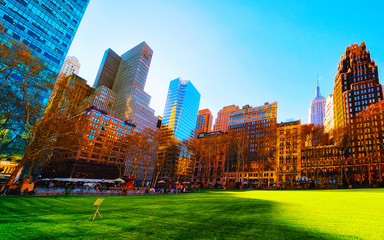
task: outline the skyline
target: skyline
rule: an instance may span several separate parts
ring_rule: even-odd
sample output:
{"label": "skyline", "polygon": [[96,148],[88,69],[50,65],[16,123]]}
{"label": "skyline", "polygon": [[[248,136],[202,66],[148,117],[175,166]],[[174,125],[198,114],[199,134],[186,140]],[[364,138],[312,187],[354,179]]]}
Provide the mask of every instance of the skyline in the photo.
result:
{"label": "skyline", "polygon": [[[92,1],[88,7],[68,55],[77,57],[81,62],[80,76],[88,80],[91,86],[95,79],[104,51],[112,47],[119,55],[145,40],[154,52],[147,80],[146,91],[153,97],[150,106],[156,111],[156,115],[163,115],[168,83],[178,77],[192,81],[201,94],[200,109],[209,108],[215,118],[222,107],[234,104],[240,107],[246,105],[259,106],[267,102],[278,102],[278,122],[289,120],[300,120],[307,124],[308,112],[311,101],[315,95],[317,73],[321,77],[319,85],[325,98],[333,92],[333,86],[338,64],[347,46],[365,41],[368,49],[379,68],[379,77],[383,77],[380,71],[383,61],[384,50],[381,43],[382,35],[379,31],[378,24],[382,18],[379,11],[381,3],[365,5],[371,11],[359,13],[359,19],[370,19],[369,26],[363,21],[351,21],[351,13],[355,12],[362,6],[349,4],[345,1],[332,4],[332,9],[326,3],[312,4],[305,2],[289,2],[257,3],[251,2],[233,3],[229,1],[211,1],[207,3],[202,1],[186,2],[171,1],[164,3],[150,1],[143,3],[133,2],[128,4],[120,0],[112,6],[100,1]],[[107,18],[99,18],[103,14],[110,13]],[[143,14],[152,16],[144,19]],[[123,14],[129,8],[129,15]]]}

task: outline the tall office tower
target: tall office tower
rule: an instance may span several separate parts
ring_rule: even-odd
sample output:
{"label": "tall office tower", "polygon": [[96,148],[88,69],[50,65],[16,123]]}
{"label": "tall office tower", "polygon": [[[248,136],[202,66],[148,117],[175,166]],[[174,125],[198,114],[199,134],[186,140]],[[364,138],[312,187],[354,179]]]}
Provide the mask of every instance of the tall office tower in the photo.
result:
{"label": "tall office tower", "polygon": [[363,110],[370,104],[380,101],[383,93],[381,84],[379,82],[377,67],[374,60],[371,61],[370,52],[366,50],[366,45],[363,41],[360,46],[357,44],[353,44],[346,48],[346,52],[341,56],[341,60],[338,66],[338,72],[335,77],[334,91],[335,119],[334,118],[336,128],[345,126],[345,125],[350,123],[351,119],[355,118],[361,110]]}
{"label": "tall office tower", "polygon": [[334,96],[335,95],[331,94],[327,97],[325,107],[324,127],[324,131],[327,132],[331,132],[334,127]]}
{"label": "tall office tower", "polygon": [[231,106],[226,106],[218,112],[213,129],[213,131],[219,131],[226,132],[228,131],[229,121],[230,115],[234,112],[240,109],[238,108],[240,107],[233,105],[229,105]]}
{"label": "tall office tower", "polygon": [[73,56],[69,56],[68,58],[67,56],[60,70],[59,74],[66,74],[64,75],[69,76],[73,74],[79,75],[80,64],[79,60],[75,57]]}
{"label": "tall office tower", "polygon": [[196,136],[200,133],[206,132],[204,133],[206,133],[210,132],[212,128],[212,124],[213,118],[211,111],[208,109],[202,109],[204,110],[199,110],[198,115],[195,132]]}
{"label": "tall office tower", "polygon": [[38,57],[44,60],[47,65],[48,69],[57,74],[58,74],[85,11],[87,7],[89,0],[20,0],[2,0],[0,3],[0,18],[5,30],[7,37],[0,40],[3,43],[12,38],[22,42],[35,52]]}
{"label": "tall office tower", "polygon": [[100,66],[94,83],[94,87],[96,88],[102,85],[103,85],[111,89],[113,88],[114,82],[120,65],[121,59],[121,57],[111,49],[109,49],[105,51],[105,52]]}
{"label": "tall office tower", "polygon": [[197,90],[189,80],[182,80],[180,77],[171,81],[169,87],[167,98],[162,121],[162,126],[169,129],[172,132],[172,136],[177,139],[182,140],[187,139],[194,136],[196,123],[198,112],[200,100],[200,94]]}
{"label": "tall office tower", "polygon": [[309,109],[309,118],[308,122],[311,123],[315,124],[313,125],[323,126],[323,122],[325,114],[325,104],[326,100],[320,93],[320,88],[317,80],[316,94],[314,99],[312,100],[311,105]]}
{"label": "tall office tower", "polygon": [[144,41],[127,52],[120,56],[118,55],[109,48],[105,53],[95,81],[94,88],[103,85],[111,89],[117,93],[115,103],[113,107],[113,112],[118,118],[135,122],[138,132],[146,128],[156,129],[157,119],[154,115],[154,110],[149,107],[151,96],[147,94],[144,90],[147,76],[150,65],[153,52],[149,46]]}

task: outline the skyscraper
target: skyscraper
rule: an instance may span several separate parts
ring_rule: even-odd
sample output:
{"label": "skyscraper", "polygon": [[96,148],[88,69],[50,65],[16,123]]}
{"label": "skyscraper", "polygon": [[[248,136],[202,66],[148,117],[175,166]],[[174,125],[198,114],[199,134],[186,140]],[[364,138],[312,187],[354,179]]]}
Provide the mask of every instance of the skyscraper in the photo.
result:
{"label": "skyscraper", "polygon": [[203,133],[203,132],[207,133],[211,131],[212,129],[212,125],[213,117],[211,111],[208,109],[202,109],[204,110],[199,110],[198,115],[196,126],[196,137],[199,133]]}
{"label": "skyscraper", "polygon": [[325,107],[324,127],[324,131],[327,132],[331,132],[331,131],[334,127],[334,96],[335,95],[331,94],[327,97]]}
{"label": "skyscraper", "polygon": [[12,38],[22,42],[35,52],[38,57],[44,60],[50,70],[57,74],[59,72],[81,20],[88,4],[89,0],[22,0],[2,0],[0,3],[0,18],[4,28],[3,30],[6,34],[6,38],[0,40],[3,43]]}
{"label": "skyscraper", "polygon": [[240,109],[238,108],[240,107],[233,105],[229,105],[231,106],[226,106],[218,112],[215,122],[214,126],[213,131],[218,131],[227,132],[228,130],[230,115],[234,112]]}
{"label": "skyscraper", "polygon": [[335,127],[342,127],[350,123],[351,119],[355,118],[361,110],[363,110],[370,104],[380,101],[383,93],[382,86],[379,82],[377,67],[374,60],[371,60],[370,56],[370,52],[366,50],[366,45],[363,41],[360,46],[357,44],[353,44],[347,48],[338,66],[338,72],[335,77],[334,92],[334,102],[335,108],[334,112],[335,116]]}
{"label": "skyscraper", "polygon": [[117,93],[113,110],[114,114],[121,119],[134,121],[139,131],[147,128],[156,129],[157,119],[154,115],[154,110],[149,107],[151,96],[144,91],[146,80],[150,65],[153,51],[144,41],[127,52],[120,56],[110,49],[105,52],[104,56],[95,81],[94,86],[96,88],[103,85],[111,89]]}
{"label": "skyscraper", "polygon": [[[29,49],[33,53],[45,63],[48,71],[53,73],[58,74],[69,49],[75,34],[88,4],[89,0],[0,0],[0,43],[8,47],[11,46],[13,40],[18,41],[26,45]],[[25,139],[26,133],[25,125],[22,124],[13,129],[9,129],[8,133],[13,136],[12,145],[8,144],[0,147],[6,148],[4,158],[20,160],[24,154],[26,143]],[[29,117],[28,120],[39,118],[48,100],[51,89],[43,86],[35,87],[36,82],[28,81],[30,89],[36,89],[35,93],[29,95],[29,97],[34,96],[33,100],[39,104],[31,104],[38,108],[34,117]],[[8,87],[15,96],[23,96],[20,90],[12,86],[11,81],[19,82],[23,79],[18,72],[11,77],[7,87],[2,89],[5,92]],[[15,111],[15,119],[20,119],[20,117],[16,116],[19,112],[28,111],[21,107]],[[33,126],[32,120],[27,126]],[[18,132],[24,133],[21,136]]]}
{"label": "skyscraper", "polygon": [[197,90],[189,80],[182,80],[180,77],[171,81],[169,87],[165,108],[163,116],[162,125],[167,128],[171,131],[174,138],[181,140],[187,139],[194,136],[196,123],[198,112],[200,100],[200,94]]}
{"label": "skyscraper", "polygon": [[311,105],[309,109],[309,118],[308,122],[311,123],[313,123],[315,125],[323,126],[323,122],[325,114],[325,104],[326,100],[320,93],[320,88],[317,80],[316,94],[314,99],[312,100]]}
{"label": "skyscraper", "polygon": [[63,73],[64,74],[67,76],[71,76],[69,75],[74,74],[78,75],[79,74],[80,64],[79,60],[75,57],[73,56],[69,56],[68,58],[67,56],[60,70],[59,74]]}

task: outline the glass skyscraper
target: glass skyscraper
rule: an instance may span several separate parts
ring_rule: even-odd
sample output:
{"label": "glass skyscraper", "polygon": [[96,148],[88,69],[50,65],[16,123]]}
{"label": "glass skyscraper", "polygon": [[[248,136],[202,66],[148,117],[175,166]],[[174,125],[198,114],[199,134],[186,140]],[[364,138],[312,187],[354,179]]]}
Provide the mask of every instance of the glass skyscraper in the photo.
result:
{"label": "glass skyscraper", "polygon": [[113,115],[121,119],[134,121],[138,131],[140,131],[146,128],[156,129],[157,121],[157,117],[154,116],[155,111],[149,107],[151,96],[147,94],[144,90],[153,52],[153,51],[144,41],[127,52],[120,56],[110,49],[105,52],[102,62],[95,80],[94,87],[98,87],[103,85],[111,89],[117,93],[112,112]]}
{"label": "glass skyscraper", "polygon": [[90,0],[0,0],[0,21],[5,29],[2,31],[6,34],[0,40],[3,43],[13,38],[22,42],[35,52],[38,57],[44,60],[47,65],[48,69],[57,74],[60,70],[81,20],[88,4]]}
{"label": "glass skyscraper", "polygon": [[[0,43],[9,45],[12,44],[11,40],[16,40],[23,43],[39,58],[46,64],[48,72],[58,74],[64,61],[78,27],[90,0],[0,0]],[[10,143],[4,140],[0,146],[3,150],[0,156],[0,162],[4,159],[20,160],[23,157],[27,138],[22,137],[18,137],[26,128],[23,124],[13,129],[7,129],[10,139],[15,139]],[[41,114],[52,89],[44,88],[45,89],[35,88],[37,93],[31,93],[30,96],[37,95],[33,98],[42,104]],[[15,91],[16,96],[21,94],[18,90],[12,87],[12,81],[9,81],[7,85],[2,89],[1,95],[6,91]],[[10,77],[15,81],[20,81],[20,76],[15,74]],[[22,112],[25,110],[21,109],[16,112]]]}
{"label": "glass skyscraper", "polygon": [[200,99],[200,94],[197,90],[189,80],[182,80],[180,77],[171,81],[169,88],[162,123],[163,127],[167,127],[173,134],[174,138],[181,140],[187,139],[194,136],[199,107]]}

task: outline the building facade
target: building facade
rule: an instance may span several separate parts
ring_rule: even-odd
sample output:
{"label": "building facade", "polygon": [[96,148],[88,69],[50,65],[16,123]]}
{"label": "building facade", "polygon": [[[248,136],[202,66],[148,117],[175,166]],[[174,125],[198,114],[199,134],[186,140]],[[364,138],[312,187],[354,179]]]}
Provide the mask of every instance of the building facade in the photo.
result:
{"label": "building facade", "polygon": [[86,80],[74,74],[68,77],[62,76],[57,79],[52,91],[45,111],[57,111],[61,112],[66,115],[71,115],[77,112],[83,111],[83,109],[77,109],[81,106],[85,107],[84,99],[88,97],[91,93],[92,88],[88,85]]}
{"label": "building facade", "polygon": [[110,49],[108,49],[105,53],[95,81],[94,86],[96,88],[103,85],[113,90],[116,94],[116,98],[113,107],[113,112],[118,118],[135,122],[138,131],[144,130],[145,128],[156,129],[157,119],[154,114],[154,110],[149,107],[151,96],[146,93],[144,89],[153,53],[152,50],[144,41],[127,52],[120,56]]}
{"label": "building facade", "polygon": [[81,66],[79,61],[76,57],[72,56],[69,56],[68,58],[67,56],[60,70],[59,75],[62,74],[69,76],[73,74],[78,75],[79,75],[80,66]]}
{"label": "building facade", "polygon": [[181,141],[185,139],[189,139],[195,135],[195,129],[198,112],[200,101],[200,94],[194,86],[189,80],[182,80],[180,77],[171,81],[169,87],[167,98],[162,121],[162,127],[168,129],[171,133],[173,137]]}
{"label": "building facade", "polygon": [[226,155],[225,153],[228,146],[228,134],[221,132],[204,132],[197,135],[197,140],[199,144],[201,151],[195,156],[193,168],[193,175],[192,180],[194,183],[198,183],[205,187],[216,187],[219,185],[224,185],[225,183],[226,172],[225,171]]}
{"label": "building facade", "polygon": [[325,107],[324,127],[325,132],[331,132],[334,128],[334,96],[335,95],[331,94],[327,97]]}
{"label": "building facade", "polygon": [[382,96],[383,93],[381,84],[379,83],[378,70],[374,60],[371,60],[370,52],[366,50],[366,45],[363,41],[360,46],[357,44],[353,44],[347,48],[338,66],[338,72],[335,77],[334,92],[335,118],[335,128],[343,127],[350,123],[352,119],[356,117],[360,111],[364,110],[368,106],[383,99]]}
{"label": "building facade", "polygon": [[200,133],[204,133],[202,132],[209,133],[212,129],[212,125],[213,117],[211,111],[208,109],[202,109],[204,110],[199,110],[197,120],[195,132],[196,136]]}
{"label": "building facade", "polygon": [[218,112],[213,129],[213,131],[219,131],[226,132],[228,131],[229,121],[230,115],[234,112],[240,109],[238,108],[240,107],[233,105],[229,105],[231,106],[226,106]]}
{"label": "building facade", "polygon": [[113,110],[113,106],[115,102],[116,96],[117,95],[114,91],[107,87],[103,85],[101,85],[94,90],[94,92],[91,97],[91,105],[97,107],[95,108],[101,109],[105,111],[110,115],[114,115]]}
{"label": "building facade", "polygon": [[54,0],[23,0],[19,1],[9,0],[2,0],[0,3],[0,17],[5,28],[4,32],[10,37],[7,39],[0,39],[3,43],[9,39],[14,39],[22,42],[30,48],[40,58],[47,64],[48,69],[57,74],[60,70],[84,13],[87,7],[89,0],[68,0],[64,1]]}
{"label": "building facade", "polygon": [[192,177],[193,167],[194,162],[189,155],[183,154],[187,152],[187,146],[185,145],[183,140],[187,140],[192,139],[195,135],[195,129],[199,106],[200,100],[200,94],[190,81],[177,78],[170,82],[167,98],[161,125],[161,137],[154,174],[154,180],[162,179],[168,182],[175,182],[182,179],[184,181],[190,181]]}
{"label": "building facade", "polygon": [[277,102],[272,103],[266,103],[262,106],[254,107],[247,105],[241,109],[232,113],[229,122],[229,133],[234,134],[235,146],[236,151],[229,157],[229,167],[225,170],[229,172],[227,180],[230,184],[246,183],[269,184],[276,181],[276,136]]}
{"label": "building facade", "polygon": [[301,141],[301,120],[281,123],[277,125],[277,182],[284,185],[291,185],[300,177],[301,171],[301,147],[300,149]]}
{"label": "building facade", "polygon": [[92,107],[83,112],[87,116],[86,124],[87,132],[84,136],[84,140],[82,145],[77,151],[69,152],[62,152],[56,161],[45,170],[44,177],[84,178],[109,179],[115,179],[119,177],[123,177],[128,147],[128,136],[133,133],[135,126],[122,120],[107,114],[103,111]]}
{"label": "building facade", "polygon": [[325,115],[325,104],[326,100],[320,93],[320,88],[317,80],[316,94],[314,99],[312,100],[311,105],[309,109],[309,118],[308,122],[316,125],[323,126],[323,123]]}
{"label": "building facade", "polygon": [[[2,0],[0,3],[0,43],[10,47],[14,41],[18,41],[26,45],[31,52],[37,57],[42,59],[48,71],[58,75],[71,44],[84,13],[88,4],[89,0],[68,0],[64,1],[54,0]],[[8,146],[1,158],[8,159],[16,159],[17,162],[23,157],[26,143],[23,137]],[[41,113],[43,112],[50,95],[52,89],[46,87],[38,88],[37,100],[41,105]],[[18,129],[9,129],[7,134],[14,137],[18,135],[17,131],[24,131],[22,127]],[[20,75],[14,74],[11,78],[15,81],[20,81]],[[15,90],[14,95],[21,95],[20,91]]]}

